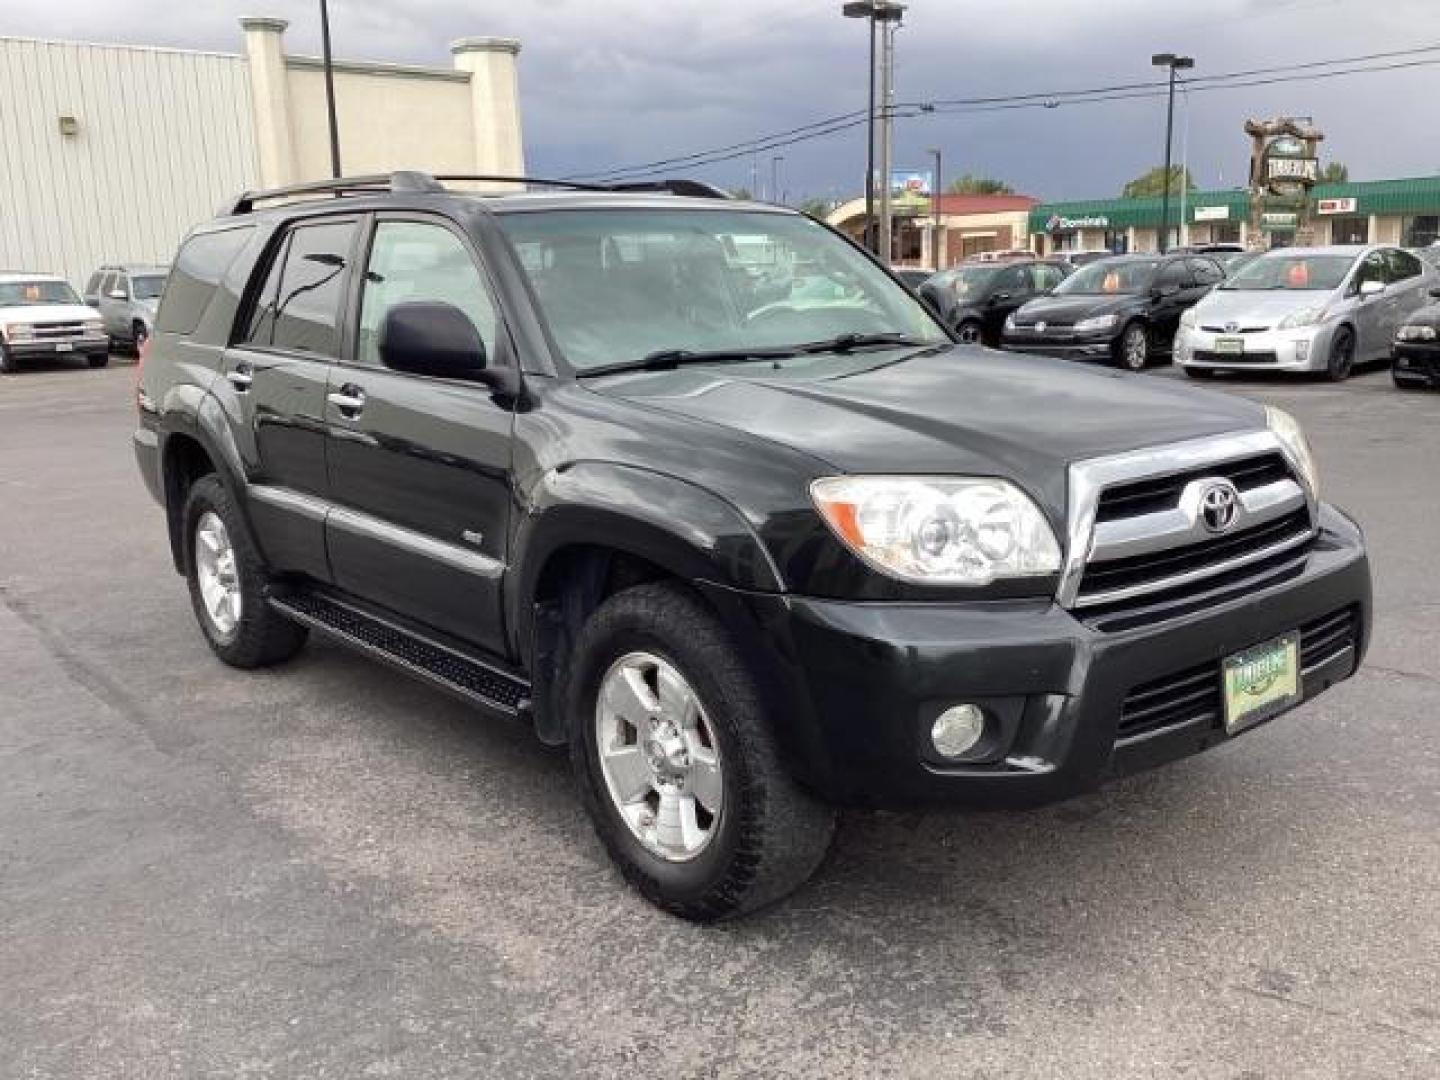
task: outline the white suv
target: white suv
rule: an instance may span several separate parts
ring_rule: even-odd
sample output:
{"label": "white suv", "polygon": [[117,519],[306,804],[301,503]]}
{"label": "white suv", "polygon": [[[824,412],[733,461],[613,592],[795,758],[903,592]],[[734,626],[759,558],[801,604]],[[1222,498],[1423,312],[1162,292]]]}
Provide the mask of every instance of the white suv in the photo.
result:
{"label": "white suv", "polygon": [[14,373],[23,360],[81,355],[95,368],[106,366],[109,358],[109,343],[99,311],[83,304],[71,286],[63,278],[40,274],[0,273],[0,373]]}

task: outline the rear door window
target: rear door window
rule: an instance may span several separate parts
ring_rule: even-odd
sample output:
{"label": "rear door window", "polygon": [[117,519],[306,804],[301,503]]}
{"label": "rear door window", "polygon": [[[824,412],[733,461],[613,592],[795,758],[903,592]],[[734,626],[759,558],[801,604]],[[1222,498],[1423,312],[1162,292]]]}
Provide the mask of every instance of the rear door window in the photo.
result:
{"label": "rear door window", "polygon": [[1224,273],[1218,264],[1209,259],[1203,258],[1189,259],[1196,281],[1201,285],[1208,285],[1217,284],[1224,279]]}
{"label": "rear door window", "polygon": [[[157,314],[156,328],[158,332],[186,335],[194,332],[225,274],[251,238],[252,226],[194,235],[185,242],[178,255]],[[111,287],[102,283],[102,291]]]}
{"label": "rear door window", "polygon": [[357,227],[353,219],[308,223],[295,226],[283,237],[269,268],[266,281],[255,301],[242,343],[261,348],[297,352],[333,359],[339,356],[341,313]]}

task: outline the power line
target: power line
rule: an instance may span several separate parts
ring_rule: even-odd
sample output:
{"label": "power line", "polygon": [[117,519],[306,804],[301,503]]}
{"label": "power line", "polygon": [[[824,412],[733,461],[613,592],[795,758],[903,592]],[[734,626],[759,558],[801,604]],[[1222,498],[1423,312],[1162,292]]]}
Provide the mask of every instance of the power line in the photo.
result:
{"label": "power line", "polygon": [[[1440,44],[1340,58],[1197,76],[1184,81],[1188,90],[1195,92],[1279,84],[1428,66],[1440,63],[1440,58],[1413,60],[1391,64],[1371,64],[1372,61],[1440,52]],[[866,122],[864,109],[817,120],[808,124],[729,145],[650,162],[574,175],[566,179],[620,179],[644,176],[671,167],[703,167],[844,132]],[[897,103],[891,114],[899,119],[931,114],[952,115],[1148,98],[1163,94],[1164,82],[1152,81],[1075,90]],[[1345,65],[1360,65],[1332,71],[1316,70]]]}

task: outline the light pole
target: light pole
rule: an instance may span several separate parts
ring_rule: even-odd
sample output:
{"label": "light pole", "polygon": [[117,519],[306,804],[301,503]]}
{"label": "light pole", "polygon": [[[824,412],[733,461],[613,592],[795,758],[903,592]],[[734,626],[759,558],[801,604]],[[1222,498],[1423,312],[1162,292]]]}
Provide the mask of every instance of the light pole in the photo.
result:
{"label": "light pole", "polygon": [[1168,68],[1168,86],[1167,115],[1162,183],[1162,215],[1158,248],[1160,253],[1165,253],[1168,247],[1168,217],[1171,174],[1174,102],[1177,70],[1187,70],[1194,67],[1194,59],[1172,53],[1152,54],[1152,66]]}
{"label": "light pole", "polygon": [[333,64],[327,0],[320,0],[320,9],[324,75],[328,115],[332,173],[333,178],[339,178],[342,174],[333,72]]}
{"label": "light pole", "polygon": [[[878,250],[875,232],[875,143],[877,22],[898,21],[904,9],[901,5],[882,0],[850,0],[842,5],[842,14],[848,18],[867,19],[869,32],[869,46],[866,177],[865,183],[866,201],[864,239],[865,246],[874,253]],[[888,175],[886,181],[888,192]]]}
{"label": "light pole", "polygon": [[930,148],[929,153],[933,156],[934,166],[932,181],[932,204],[933,212],[932,261],[935,271],[939,272],[942,268],[941,262],[943,242],[942,235],[942,211],[941,202],[943,190],[942,171],[942,151],[938,148]]}
{"label": "light pole", "polygon": [[774,155],[771,159],[771,202],[783,203],[780,185],[780,165],[785,160],[783,155]]}

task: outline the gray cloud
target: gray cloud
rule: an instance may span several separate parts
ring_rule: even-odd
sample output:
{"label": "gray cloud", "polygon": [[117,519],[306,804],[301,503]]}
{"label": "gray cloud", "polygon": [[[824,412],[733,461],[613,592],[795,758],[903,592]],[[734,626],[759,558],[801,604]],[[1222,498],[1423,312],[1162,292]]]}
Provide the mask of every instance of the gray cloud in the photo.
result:
{"label": "gray cloud", "polygon": [[[758,0],[520,0],[504,6],[442,0],[331,1],[338,54],[446,65],[450,40],[473,33],[520,37],[522,96],[531,169],[557,175],[673,156],[864,107],[864,25],[840,18],[838,0],[796,0],[782,7]],[[1158,3],[1153,0],[913,0],[899,42],[899,96],[902,101],[1057,90],[1149,80],[1151,51],[1174,50],[1195,55],[1201,72],[1229,71],[1431,44],[1435,0],[1192,0]],[[897,132],[897,164],[921,165],[928,146],[944,148],[949,169],[989,172],[1041,197],[1103,197],[1160,159],[1164,102],[1147,100],[966,116],[938,116],[902,121]],[[1357,179],[1440,171],[1425,134],[1440,81],[1440,67],[1327,81],[1195,94],[1189,106],[1188,156],[1200,182],[1233,184],[1243,171],[1246,147],[1240,124],[1248,116],[1290,112],[1312,115],[1328,134],[1326,153],[1349,163]],[[208,0],[186,6],[167,1],[8,0],[0,27],[3,33],[239,51],[240,14],[277,14],[292,20],[291,48],[319,51],[314,0]],[[863,178],[863,129],[783,149],[785,185],[795,195],[853,192]],[[752,165],[768,176],[769,154],[695,171],[716,183],[748,184]]]}

